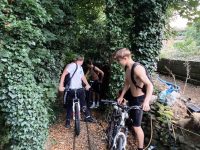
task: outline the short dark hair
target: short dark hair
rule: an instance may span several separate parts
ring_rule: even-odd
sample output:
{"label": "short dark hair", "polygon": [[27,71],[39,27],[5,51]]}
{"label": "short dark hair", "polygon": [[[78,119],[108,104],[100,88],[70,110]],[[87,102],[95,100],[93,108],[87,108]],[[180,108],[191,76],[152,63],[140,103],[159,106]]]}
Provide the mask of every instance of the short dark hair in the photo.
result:
{"label": "short dark hair", "polygon": [[89,58],[86,62],[86,64],[92,65],[93,63],[94,62],[90,59]]}

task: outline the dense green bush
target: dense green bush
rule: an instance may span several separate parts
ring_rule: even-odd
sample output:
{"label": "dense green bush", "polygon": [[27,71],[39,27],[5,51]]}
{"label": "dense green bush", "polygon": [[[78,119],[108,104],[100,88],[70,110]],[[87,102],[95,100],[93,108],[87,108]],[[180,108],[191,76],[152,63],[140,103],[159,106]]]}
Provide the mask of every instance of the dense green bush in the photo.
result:
{"label": "dense green bush", "polygon": [[136,59],[146,66],[149,70],[150,71],[154,71],[155,69],[156,63],[158,59],[158,55],[159,55],[162,44],[163,34],[167,12],[167,10],[172,2],[174,2],[173,0],[159,1],[160,0],[152,1],[148,1],[144,0],[142,1],[134,1],[134,8],[133,13],[135,21],[135,23],[132,27],[131,35],[132,49],[135,53]]}
{"label": "dense green bush", "polygon": [[[0,52],[0,73],[1,84],[0,95],[0,109],[3,114],[5,122],[3,125],[5,129],[9,129],[6,134],[8,138],[3,144],[8,143],[9,147],[8,149],[43,149],[47,137],[49,124],[54,118],[54,113],[52,109],[56,100],[57,86],[59,78],[59,73],[63,67],[64,57],[62,52],[67,46],[63,47],[67,41],[62,39],[60,34],[67,33],[69,25],[65,27],[66,31],[60,33],[61,26],[56,25],[58,20],[62,23],[65,21],[66,13],[60,14],[54,14],[56,10],[60,13],[59,5],[65,6],[59,1],[54,3],[54,4],[48,1],[42,1],[42,2],[33,0],[11,1],[3,0],[0,4],[0,22],[1,36],[0,43],[1,41]],[[53,33],[48,29],[57,26]],[[58,48],[62,46],[62,50]]]}
{"label": "dense green bush", "polygon": [[10,140],[9,133],[9,127],[5,126],[5,117],[1,111],[0,112],[0,133],[1,137],[0,140],[1,138],[0,143],[0,149],[2,149],[0,150],[5,149],[6,146],[5,145],[9,143],[9,138]]}
{"label": "dense green bush", "polygon": [[[163,29],[165,24],[165,16],[168,8],[172,1],[168,0],[169,1],[148,1],[144,0],[140,1],[136,0],[132,1],[128,0],[129,1],[124,2],[117,0],[106,1],[107,31],[108,32],[107,39],[107,43],[109,47],[109,53],[111,56],[113,52],[120,48],[125,47],[130,48],[135,57],[134,58],[135,61],[138,61],[147,67],[150,71],[154,71],[155,69],[156,62],[158,59],[159,52],[161,48],[162,34]],[[118,90],[122,87],[123,83],[123,77],[122,70],[115,64],[111,65],[110,87],[111,95],[115,96]]]}
{"label": "dense green bush", "polygon": [[[3,82],[1,82],[0,99],[0,106],[5,118],[6,127],[9,127],[9,138],[10,149],[42,149],[47,135],[48,119],[49,119],[47,111],[48,109],[45,104],[44,98],[49,98],[43,94],[49,90],[45,88],[41,81],[43,77],[33,71],[38,71],[38,65],[34,66],[34,65],[43,62],[39,57],[35,58],[31,58],[33,51],[42,51],[44,48],[42,44],[45,40],[41,30],[36,24],[37,23],[41,25],[49,21],[49,17],[38,1],[17,1],[10,5],[7,1],[3,1],[0,6],[1,10],[0,20],[2,21],[1,28],[2,33],[1,40],[1,47],[0,51],[1,55],[1,78]],[[33,76],[37,74],[37,77]]]}
{"label": "dense green bush", "polygon": [[[99,10],[102,12],[101,3],[96,4],[86,7],[82,7],[87,1],[76,1],[72,2],[60,0],[58,1],[50,1],[44,0],[40,1],[36,0],[22,0],[10,1],[4,0],[0,2],[0,83],[1,87],[0,92],[0,109],[3,115],[4,120],[0,127],[4,127],[5,135],[8,139],[3,141],[1,136],[1,145],[7,144],[10,147],[5,149],[43,149],[47,136],[49,123],[55,119],[55,112],[54,112],[57,89],[61,72],[66,64],[71,61],[74,53],[78,52],[84,54],[88,52],[87,48],[92,44],[92,46],[88,49],[92,52],[97,44],[101,45],[102,37],[100,33],[97,37],[92,36],[93,31],[101,33],[103,24],[92,28],[93,24],[98,22],[95,18],[98,18]],[[92,11],[91,15],[85,16],[81,12],[87,12],[88,8]],[[89,27],[84,27],[87,22],[94,19],[95,21]],[[92,17],[90,17],[95,11],[97,13]],[[84,45],[88,39],[88,45]],[[79,7],[83,8],[79,11]],[[84,37],[88,37],[85,41]],[[88,20],[85,18],[89,16]]]}
{"label": "dense green bush", "polygon": [[124,2],[117,0],[107,0],[106,3],[106,7],[105,11],[107,19],[107,34],[106,38],[107,44],[107,54],[109,57],[110,76],[109,83],[109,95],[115,98],[118,92],[122,87],[124,82],[124,76],[123,72],[124,72],[122,68],[112,60],[112,55],[117,49],[125,47],[130,48],[130,41],[129,36],[131,24],[132,24],[134,20],[133,17],[130,12],[132,11],[132,5],[131,1],[127,0],[129,1]]}

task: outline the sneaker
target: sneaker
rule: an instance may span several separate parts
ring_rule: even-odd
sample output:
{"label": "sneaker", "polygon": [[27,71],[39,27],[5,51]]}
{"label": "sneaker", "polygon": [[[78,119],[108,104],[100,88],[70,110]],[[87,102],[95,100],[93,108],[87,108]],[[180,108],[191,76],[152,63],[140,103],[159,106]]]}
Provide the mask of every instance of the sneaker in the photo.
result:
{"label": "sneaker", "polygon": [[97,103],[96,108],[100,107],[99,106],[99,103]]}
{"label": "sneaker", "polygon": [[95,108],[95,104],[93,103],[90,107],[91,109],[94,108]]}
{"label": "sneaker", "polygon": [[86,118],[83,120],[86,122],[96,123],[96,120],[90,116]]}
{"label": "sneaker", "polygon": [[66,128],[70,128],[71,127],[70,124],[70,120],[67,119],[66,122],[65,126]]}

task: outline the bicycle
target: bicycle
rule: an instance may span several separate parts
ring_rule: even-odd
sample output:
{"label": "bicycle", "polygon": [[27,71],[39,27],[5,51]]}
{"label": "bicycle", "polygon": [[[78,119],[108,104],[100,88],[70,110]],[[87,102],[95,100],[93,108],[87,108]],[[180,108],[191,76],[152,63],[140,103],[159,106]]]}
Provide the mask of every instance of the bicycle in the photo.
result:
{"label": "bicycle", "polygon": [[[75,134],[77,137],[80,133],[80,101],[78,97],[77,96],[77,90],[79,89],[73,89],[75,97],[74,95],[74,98],[72,99],[73,103],[72,107],[73,115],[73,119],[75,122]],[[65,101],[67,97],[67,92],[69,91],[66,91],[64,97]]]}
{"label": "bicycle", "polygon": [[120,105],[115,101],[107,100],[102,100],[102,102],[107,103],[111,103],[114,109],[113,110],[110,118],[109,119],[109,125],[107,133],[108,135],[108,146],[110,150],[126,150],[127,141],[128,127],[126,127],[125,122],[129,117],[128,112],[133,109],[137,109],[139,110],[143,108],[140,106],[130,106],[124,105],[126,106]]}

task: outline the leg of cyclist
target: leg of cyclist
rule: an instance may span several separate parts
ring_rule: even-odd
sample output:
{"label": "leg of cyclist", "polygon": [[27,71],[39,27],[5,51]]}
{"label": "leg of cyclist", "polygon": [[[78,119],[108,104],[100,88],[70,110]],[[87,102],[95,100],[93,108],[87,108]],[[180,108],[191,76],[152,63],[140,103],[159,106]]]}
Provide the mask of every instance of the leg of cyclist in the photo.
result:
{"label": "leg of cyclist", "polygon": [[99,93],[96,93],[96,104],[95,108],[98,108],[99,107],[99,103],[100,99]]}
{"label": "leg of cyclist", "polygon": [[72,101],[74,94],[73,95],[72,91],[69,91],[67,96],[66,107],[66,122],[65,126],[66,128],[70,128],[70,120],[72,112],[72,106],[73,102]]}
{"label": "leg of cyclist", "polygon": [[99,81],[97,85],[96,96],[96,107],[97,109],[100,105],[99,106],[100,102],[100,84]]}
{"label": "leg of cyclist", "polygon": [[141,150],[143,149],[144,139],[144,133],[141,127],[142,126],[136,127],[137,126],[133,126],[135,132],[138,140],[138,149],[142,149]]}
{"label": "leg of cyclist", "polygon": [[96,99],[95,90],[95,84],[96,84],[94,80],[91,85],[92,90],[91,88],[92,98],[92,105],[90,106],[91,110],[93,108],[95,108],[95,97]]}
{"label": "leg of cyclist", "polygon": [[91,110],[93,108],[95,108],[95,93],[93,89],[92,90],[92,105],[90,106]]}
{"label": "leg of cyclist", "polygon": [[[144,133],[142,128],[141,127],[142,118],[143,114],[143,110],[141,110],[135,109],[137,110],[132,110],[130,115],[132,119],[133,122],[132,123],[133,128],[136,134],[138,141],[138,150],[142,150],[144,145]],[[144,97],[146,96],[143,95],[138,97],[133,97],[131,101],[129,101],[129,105],[131,106],[138,105],[136,106],[141,106],[144,100]]]}
{"label": "leg of cyclist", "polygon": [[90,91],[86,91],[86,98],[85,99],[87,108],[89,109],[90,105],[91,95],[91,91],[89,90]]}
{"label": "leg of cyclist", "polygon": [[93,122],[94,120],[91,116],[91,115],[86,105],[85,96],[85,90],[84,89],[81,89],[77,90],[77,95],[80,100],[80,105],[81,109],[84,114],[85,118],[85,121],[89,122]]}

